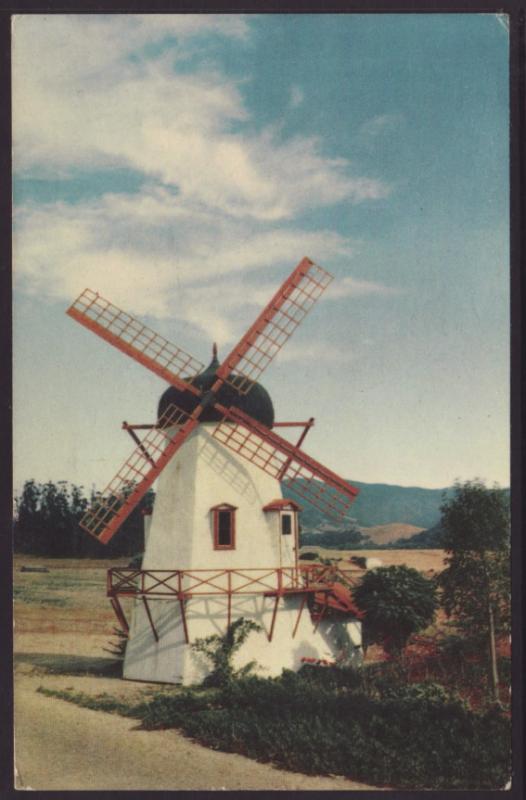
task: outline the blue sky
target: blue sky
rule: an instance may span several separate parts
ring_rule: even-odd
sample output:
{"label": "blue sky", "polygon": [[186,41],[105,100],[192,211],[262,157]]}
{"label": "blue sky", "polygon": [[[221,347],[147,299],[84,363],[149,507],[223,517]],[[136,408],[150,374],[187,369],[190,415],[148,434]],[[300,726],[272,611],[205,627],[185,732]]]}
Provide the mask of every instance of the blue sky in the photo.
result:
{"label": "blue sky", "polygon": [[336,276],[332,286],[261,380],[273,397],[277,419],[317,418],[304,449],[348,479],[436,487],[476,476],[508,484],[509,395],[508,110],[508,33],[493,15],[388,15],[148,16],[18,15],[14,20],[13,101],[15,230],[14,267],[15,486],[32,477],[105,486],[131,448],[120,421],[151,422],[163,383],[64,316],[65,307],[88,285],[207,363],[214,339],[225,355],[297,262],[306,254]]}

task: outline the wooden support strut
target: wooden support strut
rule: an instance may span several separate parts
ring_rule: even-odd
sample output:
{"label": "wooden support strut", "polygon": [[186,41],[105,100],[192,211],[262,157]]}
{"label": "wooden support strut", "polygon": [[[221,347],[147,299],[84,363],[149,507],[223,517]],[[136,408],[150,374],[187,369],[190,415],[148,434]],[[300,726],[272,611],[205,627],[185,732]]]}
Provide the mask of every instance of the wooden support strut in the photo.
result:
{"label": "wooden support strut", "polygon": [[189,645],[189,638],[187,621],[186,614],[186,606],[185,608],[186,599],[180,594],[179,599],[183,629],[185,637],[185,642]]}
{"label": "wooden support strut", "polygon": [[150,624],[155,641],[158,642],[159,638],[157,631],[154,624],[150,609],[146,597],[142,596],[142,599],[147,616]]}
{"label": "wooden support strut", "polygon": [[324,616],[328,606],[326,602],[325,602],[322,607],[315,625],[314,632],[317,632],[319,626]]}
{"label": "wooden support strut", "polygon": [[[127,431],[133,440],[138,446],[141,451],[145,457],[154,468],[156,466],[155,462],[151,457],[139,438],[133,430],[138,426],[131,426],[125,421],[122,422],[122,428]],[[151,428],[154,426],[150,426],[150,430]]]}
{"label": "wooden support strut", "polygon": [[126,634],[129,634],[129,625],[117,596],[110,596],[110,602],[113,608],[115,614],[119,623]]}
{"label": "wooden support strut", "polygon": [[307,600],[307,594],[305,593],[302,598],[298,614],[293,630],[292,634],[292,638],[295,638],[299,625],[301,616],[305,605]]}
{"label": "wooden support strut", "polygon": [[273,423],[272,427],[303,427],[307,426],[310,428],[314,423],[314,418],[311,418],[307,421],[278,421]]}
{"label": "wooden support strut", "polygon": [[[314,425],[314,418],[310,418],[304,425],[304,429],[295,445],[296,449],[299,449],[311,427]],[[277,479],[281,480],[287,471],[293,459],[290,456],[283,466],[279,474]]]}
{"label": "wooden support strut", "polygon": [[178,588],[177,593],[177,597],[179,601],[181,613],[182,624],[186,643],[189,644],[189,639],[187,621],[186,617],[185,598],[183,591],[182,575],[179,571],[177,578]]}
{"label": "wooden support strut", "polygon": [[268,634],[268,641],[271,642],[273,637],[274,629],[277,615],[277,611],[279,602],[281,595],[279,592],[276,596],[274,606],[272,618],[271,623],[270,630]]}
{"label": "wooden support strut", "polygon": [[232,598],[232,587],[231,574],[230,570],[227,574],[228,586],[227,609],[227,634],[231,624]]}

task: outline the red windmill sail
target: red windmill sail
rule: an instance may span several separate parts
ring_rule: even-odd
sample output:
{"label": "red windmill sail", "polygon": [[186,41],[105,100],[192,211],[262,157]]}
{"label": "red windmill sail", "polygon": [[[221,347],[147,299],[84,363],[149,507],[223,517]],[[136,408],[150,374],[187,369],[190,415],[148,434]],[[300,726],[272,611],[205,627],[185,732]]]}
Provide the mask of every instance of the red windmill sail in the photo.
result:
{"label": "red windmill sail", "polygon": [[337,518],[343,518],[359,491],[333,472],[278,435],[237,408],[231,406],[226,416],[215,429],[213,435],[219,442],[257,466],[327,514]]}
{"label": "red windmill sail", "polygon": [[333,279],[331,275],[308,258],[304,258],[282,285],[247,332],[226,358],[217,372],[217,376],[227,379],[235,368],[236,378],[228,381],[241,393],[246,394],[268,365],[277,354]]}
{"label": "red windmill sail", "polygon": [[78,322],[111,344],[178,388],[201,394],[187,381],[204,369],[204,365],[199,361],[152,330],[95,292],[87,288],[74,302],[66,313]]}
{"label": "red windmill sail", "polygon": [[197,419],[171,404],[164,413],[157,426],[151,429],[139,445],[125,462],[105,489],[84,515],[80,523],[81,527],[103,543],[107,543],[117,531],[156,479],[168,462],[181,446],[198,423]]}
{"label": "red windmill sail", "polygon": [[226,381],[242,394],[249,392],[254,383],[292,334],[332,279],[331,275],[305,257],[287,278],[247,332],[217,370],[215,382],[205,396],[191,381],[205,367],[199,361],[91,290],[85,290],[67,311],[72,318],[179,389],[191,392],[200,400],[191,415],[172,405],[132,454],[82,519],[81,526],[105,544],[109,541],[195,427],[204,409],[211,405],[225,417],[213,432],[216,439],[275,477],[302,497],[333,516],[343,517],[358,491],[334,473],[235,407],[227,408],[215,401],[218,391]]}

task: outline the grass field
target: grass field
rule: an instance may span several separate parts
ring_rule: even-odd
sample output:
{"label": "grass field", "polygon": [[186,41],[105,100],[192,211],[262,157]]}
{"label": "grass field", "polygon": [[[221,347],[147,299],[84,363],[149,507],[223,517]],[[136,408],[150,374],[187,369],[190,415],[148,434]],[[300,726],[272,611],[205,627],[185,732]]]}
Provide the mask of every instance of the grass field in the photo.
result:
{"label": "grass field", "polygon": [[[104,655],[102,648],[111,636],[116,620],[106,595],[106,571],[112,566],[126,566],[128,559],[54,559],[17,555],[14,560],[14,580],[15,652],[35,652]],[[379,558],[385,566],[393,564],[405,564],[426,573],[441,571],[443,567],[443,550],[388,550],[350,551],[320,550],[321,557],[342,560],[342,566],[353,555]],[[20,571],[23,566],[40,566],[49,569],[48,573]]]}
{"label": "grass field", "polygon": [[[14,561],[14,577],[15,661],[42,668],[46,665],[55,672],[74,669],[88,671],[111,667],[112,661],[105,648],[111,640],[116,620],[106,594],[106,571],[113,566],[126,566],[127,559],[53,559],[16,555]],[[443,552],[439,550],[398,550],[345,551],[321,550],[322,557],[341,560],[342,567],[353,554],[380,558],[385,566],[404,563],[429,574],[443,569]],[[23,566],[39,566],[48,568],[48,573],[21,571]],[[367,657],[373,661],[378,657],[379,651],[372,647]],[[127,615],[131,608],[131,601],[124,600],[123,604]]]}

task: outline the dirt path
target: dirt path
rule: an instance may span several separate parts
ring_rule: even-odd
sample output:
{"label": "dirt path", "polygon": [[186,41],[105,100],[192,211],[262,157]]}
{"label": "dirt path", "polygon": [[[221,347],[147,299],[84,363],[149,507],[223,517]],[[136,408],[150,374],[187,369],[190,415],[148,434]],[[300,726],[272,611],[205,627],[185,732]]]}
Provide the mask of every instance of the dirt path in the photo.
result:
{"label": "dirt path", "polygon": [[15,740],[18,789],[59,790],[173,790],[177,789],[200,790],[222,789],[235,790],[362,790],[375,788],[336,777],[314,777],[283,771],[238,755],[214,751],[192,742],[176,731],[137,731],[137,721],[102,712],[85,709],[64,701],[37,693],[38,685],[48,682],[37,676],[18,674],[15,689]]}

